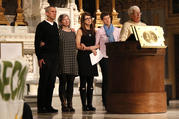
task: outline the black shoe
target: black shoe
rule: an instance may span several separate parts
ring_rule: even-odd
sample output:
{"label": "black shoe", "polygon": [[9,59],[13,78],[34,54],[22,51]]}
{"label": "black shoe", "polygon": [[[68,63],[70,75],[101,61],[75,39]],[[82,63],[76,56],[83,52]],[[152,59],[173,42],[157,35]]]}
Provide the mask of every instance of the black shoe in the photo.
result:
{"label": "black shoe", "polygon": [[87,107],[85,106],[83,106],[82,109],[82,111],[87,111]]}
{"label": "black shoe", "polygon": [[96,108],[92,106],[87,106],[87,111],[96,111]]}
{"label": "black shoe", "polygon": [[47,106],[47,111],[50,113],[57,113],[58,111],[58,110],[53,108],[52,106],[48,107]]}
{"label": "black shoe", "polygon": [[38,113],[48,113],[48,110],[44,107],[40,107],[42,108],[38,108]]}
{"label": "black shoe", "polygon": [[82,107],[82,111],[87,111],[87,108],[86,107]]}
{"label": "black shoe", "polygon": [[61,110],[63,111],[61,112],[69,112],[69,108],[63,106]]}
{"label": "black shoe", "polygon": [[72,105],[72,101],[68,101],[67,108],[68,106],[69,112],[75,112],[75,110]]}
{"label": "black shoe", "polygon": [[71,112],[75,112],[75,109],[72,107],[68,107],[70,113]]}

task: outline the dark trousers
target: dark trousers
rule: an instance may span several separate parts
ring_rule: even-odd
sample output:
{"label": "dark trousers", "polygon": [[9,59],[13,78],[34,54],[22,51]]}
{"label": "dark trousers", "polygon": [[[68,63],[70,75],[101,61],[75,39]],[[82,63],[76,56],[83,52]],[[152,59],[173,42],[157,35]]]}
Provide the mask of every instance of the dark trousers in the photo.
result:
{"label": "dark trousers", "polygon": [[[93,84],[94,76],[80,76],[80,90],[79,88],[80,92],[80,93],[82,104],[83,107],[88,106],[92,106],[92,102],[93,92]],[[86,83],[87,85],[87,90],[86,87]]]}
{"label": "dark trousers", "polygon": [[104,106],[106,107],[106,98],[107,88],[108,74],[108,58],[102,58],[102,59],[99,63],[101,68],[102,74],[102,79],[103,77],[102,82],[102,101]]}
{"label": "dark trousers", "polygon": [[72,102],[73,92],[73,88],[75,76],[71,75],[61,75],[63,76],[59,76],[59,82],[60,80],[59,89],[59,95],[61,102],[62,106],[65,106],[67,101],[68,107],[72,107]]}
{"label": "dark trousers", "polygon": [[44,63],[41,69],[40,67],[40,76],[38,88],[37,103],[38,110],[40,108],[46,107],[50,107],[52,103],[52,99],[54,87],[55,82],[57,73],[58,65],[58,56],[52,55],[47,55],[49,56],[45,56],[44,60],[45,62],[45,65]]}

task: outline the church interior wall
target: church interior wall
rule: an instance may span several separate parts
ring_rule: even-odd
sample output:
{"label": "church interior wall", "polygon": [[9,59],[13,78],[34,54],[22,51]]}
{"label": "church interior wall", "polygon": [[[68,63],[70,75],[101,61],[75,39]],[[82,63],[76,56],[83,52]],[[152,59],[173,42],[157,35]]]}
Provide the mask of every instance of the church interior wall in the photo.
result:
{"label": "church interior wall", "polygon": [[64,8],[67,7],[68,0],[48,0],[48,2],[51,6],[55,6],[60,8]]}
{"label": "church interior wall", "polygon": [[17,4],[17,0],[2,0],[2,5],[4,9],[5,7],[5,15],[8,15],[6,14],[11,15],[15,15],[16,13]]}
{"label": "church interior wall", "polygon": [[176,0],[170,0],[166,1],[166,19],[165,23],[166,25],[166,29],[165,33],[167,34],[166,37],[166,42],[168,46],[168,60],[169,64],[168,62],[169,70],[168,68],[169,72],[169,80],[171,81],[172,85],[173,92],[171,93],[173,93],[173,97],[178,99],[179,98],[178,96],[179,92],[176,90],[179,90],[179,87],[176,87],[177,83],[178,83],[177,81],[176,74],[177,76],[179,72],[175,72],[177,71],[175,70],[177,66],[176,66],[175,62],[176,58],[177,56],[178,58],[178,54],[176,57],[175,53],[175,40],[179,40],[179,39],[175,39],[175,36],[179,34],[179,10],[177,13],[177,9],[179,9],[173,4],[177,4],[179,2]]}
{"label": "church interior wall", "polygon": [[39,1],[35,0],[24,0],[23,4],[24,12],[25,20],[27,21],[29,30],[30,33],[34,33],[35,32],[35,28],[40,21],[40,16],[39,18],[40,14],[40,6],[39,8],[40,4],[40,1],[38,0]]}

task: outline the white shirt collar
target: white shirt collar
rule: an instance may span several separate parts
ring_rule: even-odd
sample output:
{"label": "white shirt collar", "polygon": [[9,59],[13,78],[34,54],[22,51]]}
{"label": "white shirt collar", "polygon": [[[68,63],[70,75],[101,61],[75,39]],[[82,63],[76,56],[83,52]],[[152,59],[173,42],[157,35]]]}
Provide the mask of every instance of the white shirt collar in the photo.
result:
{"label": "white shirt collar", "polygon": [[51,22],[47,20],[44,20],[51,25],[55,24],[53,23],[55,22]]}

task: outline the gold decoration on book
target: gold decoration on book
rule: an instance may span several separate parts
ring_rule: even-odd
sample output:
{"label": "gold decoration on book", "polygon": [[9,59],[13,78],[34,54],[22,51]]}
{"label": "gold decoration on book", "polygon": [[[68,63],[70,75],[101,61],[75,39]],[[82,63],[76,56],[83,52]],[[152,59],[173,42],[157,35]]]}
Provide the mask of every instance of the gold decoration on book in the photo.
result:
{"label": "gold decoration on book", "polygon": [[166,46],[164,42],[165,41],[164,36],[164,32],[162,27],[158,26],[131,26],[133,33],[134,34],[137,41],[139,41],[142,48],[166,48]]}

